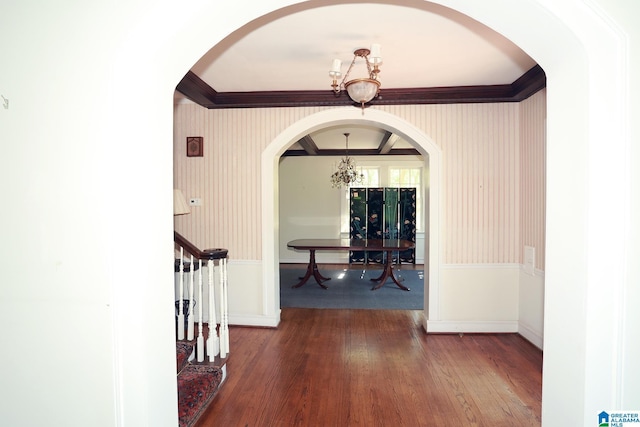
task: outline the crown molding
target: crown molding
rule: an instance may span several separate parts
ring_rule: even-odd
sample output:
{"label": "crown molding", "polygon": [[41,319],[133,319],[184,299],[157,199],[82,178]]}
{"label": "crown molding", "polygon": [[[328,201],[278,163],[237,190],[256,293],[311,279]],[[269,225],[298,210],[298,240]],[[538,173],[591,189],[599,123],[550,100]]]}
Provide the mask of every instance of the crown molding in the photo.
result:
{"label": "crown molding", "polygon": [[[366,105],[400,105],[423,104],[480,103],[511,102],[520,102],[546,87],[546,75],[540,66],[536,65],[511,84],[497,85],[423,88],[381,89],[380,95]],[[342,106],[357,105],[346,94],[336,96],[331,90],[321,91],[268,91],[246,92],[218,92],[190,70],[177,86],[176,90],[192,101],[208,109],[290,107],[315,106]]]}

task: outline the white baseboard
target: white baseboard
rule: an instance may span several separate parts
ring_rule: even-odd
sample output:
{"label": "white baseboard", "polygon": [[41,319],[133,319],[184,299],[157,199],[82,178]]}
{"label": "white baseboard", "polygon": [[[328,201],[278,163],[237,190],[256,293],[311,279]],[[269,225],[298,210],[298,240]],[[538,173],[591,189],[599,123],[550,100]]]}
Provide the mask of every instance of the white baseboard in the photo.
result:
{"label": "white baseboard", "polygon": [[428,333],[518,333],[518,321],[436,321],[426,320],[426,326],[423,321],[423,326]]}
{"label": "white baseboard", "polygon": [[274,328],[278,326],[280,322],[279,314],[276,316],[262,316],[249,314],[241,315],[235,315],[229,314],[229,325],[235,325]]}
{"label": "white baseboard", "polygon": [[538,348],[542,350],[544,341],[542,335],[529,326],[524,324],[520,322],[518,326],[518,333]]}

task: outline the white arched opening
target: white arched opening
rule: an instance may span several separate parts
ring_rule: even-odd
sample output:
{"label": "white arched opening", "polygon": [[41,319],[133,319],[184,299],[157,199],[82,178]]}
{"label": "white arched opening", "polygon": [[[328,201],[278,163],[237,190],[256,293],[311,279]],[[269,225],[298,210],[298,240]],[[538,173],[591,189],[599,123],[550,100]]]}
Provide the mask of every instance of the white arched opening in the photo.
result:
{"label": "white arched opening", "polygon": [[279,232],[278,217],[278,163],[281,155],[291,143],[312,132],[328,126],[358,124],[374,125],[394,133],[415,145],[416,149],[423,155],[429,175],[428,194],[426,198],[428,226],[425,241],[425,269],[424,318],[423,325],[427,328],[427,320],[439,319],[439,292],[441,257],[441,217],[441,150],[429,137],[409,123],[394,115],[371,108],[364,113],[359,108],[347,107],[328,110],[308,116],[292,125],[275,138],[262,154],[262,188],[263,270],[264,314],[272,319],[274,324],[278,324],[280,309],[278,264],[279,266],[278,244]]}
{"label": "white arched opening", "polygon": [[[164,271],[138,267],[153,265],[167,253],[171,224],[160,212],[170,213],[171,155],[165,147],[170,147],[172,110],[168,105],[177,82],[202,54],[240,26],[296,2],[285,0],[265,0],[247,8],[243,2],[195,2],[187,9],[166,1],[152,4],[131,0],[126,9],[105,7],[97,20],[93,9],[70,14],[51,10],[50,20],[10,20],[1,34],[16,37],[27,33],[50,37],[62,46],[77,47],[72,37],[60,39],[60,28],[76,29],[80,22],[92,26],[79,28],[99,37],[99,48],[80,56],[67,55],[64,61],[49,61],[49,67],[31,67],[25,84],[14,85],[14,80],[40,52],[30,40],[15,45],[13,60],[2,67],[14,95],[8,125],[4,128],[6,140],[23,140],[26,129],[33,144],[11,144],[10,161],[25,168],[9,168],[14,200],[25,202],[44,201],[71,182],[80,183],[75,176],[97,177],[98,208],[77,197],[74,229],[98,229],[117,220],[120,228],[99,243],[104,253],[122,255],[122,242],[133,238],[150,248],[137,254],[136,263],[118,263],[90,252],[73,251],[74,265],[85,270],[69,271],[40,265],[39,274],[73,280],[85,273],[97,279],[83,284],[87,299],[113,285],[113,344],[114,387],[94,400],[111,402],[119,424],[176,425],[165,412],[148,408],[170,408],[176,397],[165,386],[173,380],[166,336],[149,335],[140,341],[139,324],[138,296],[152,294],[172,284]],[[638,39],[623,14],[613,0],[566,0],[482,1],[443,0],[434,1],[462,12],[503,34],[534,57],[548,75],[548,188],[543,425],[587,425],[600,409],[637,407],[637,368],[632,364],[639,352],[637,341],[631,339],[638,329],[631,316],[634,299],[624,300],[625,291],[633,290],[627,273],[638,274],[624,263],[636,259],[639,251],[628,230],[630,181],[628,171],[630,138],[626,123],[638,110],[638,102],[627,91],[632,69],[639,57],[627,47]],[[68,175],[43,177],[45,191],[34,195],[26,184],[50,171],[50,162],[34,168],[34,152],[49,153],[52,147],[78,140],[79,149],[67,150],[93,160],[91,174],[66,160]],[[168,298],[153,298],[144,307],[145,317],[170,330],[165,303]],[[35,109],[27,109],[33,98],[35,82],[45,81],[54,72],[56,85],[65,96],[41,96]],[[293,140],[299,129],[278,137],[262,164],[273,171],[279,148]],[[42,245],[35,232],[19,236],[25,253]],[[101,102],[87,103],[72,95],[85,86],[94,88],[93,97]],[[263,230],[271,234],[276,219],[273,200],[267,202],[264,216],[272,222]],[[67,225],[68,211],[53,211],[43,202],[40,210]],[[30,216],[16,217],[11,229],[34,230]],[[39,317],[54,320],[61,314],[58,305],[48,303]],[[74,304],[64,314],[71,319],[85,315],[85,304]],[[135,218],[107,202],[113,199],[135,207]],[[38,351],[24,351],[22,365],[36,366]],[[34,127],[32,119],[46,110],[48,127]],[[273,260],[265,259],[265,279],[275,279]],[[40,252],[60,253],[60,240],[53,240]],[[265,310],[274,310],[276,296],[271,290],[265,301]],[[101,334],[85,334],[89,344],[102,345]],[[7,318],[22,316],[21,306],[13,303]],[[42,324],[31,321],[22,329],[39,333]],[[55,345],[48,360],[65,362]],[[276,175],[270,174],[262,186],[275,189]],[[295,4],[297,8],[322,5],[318,0]],[[54,395],[50,407],[64,407],[64,403]],[[99,144],[86,144],[86,135],[94,135]],[[22,286],[11,290],[26,295],[32,290]],[[145,72],[145,79],[132,79],[132,72]],[[31,340],[23,339],[17,342],[30,350]],[[141,187],[145,189],[145,203],[139,203]],[[419,8],[426,1],[405,2]],[[264,245],[266,258],[275,248]],[[26,16],[28,6],[15,6]],[[89,148],[101,148],[92,158]],[[64,237],[77,244],[73,233]]]}
{"label": "white arched opening", "polygon": [[[2,311],[6,319],[21,319],[21,328],[9,328],[6,340],[23,351],[7,354],[12,368],[7,381],[23,387],[5,397],[3,419],[36,425],[59,423],[82,426],[88,414],[111,425],[176,426],[175,356],[172,352],[173,319],[167,315],[173,279],[166,269],[154,267],[171,252],[172,98],[177,82],[205,52],[239,27],[294,4],[296,8],[323,6],[323,1],[264,0],[258,3],[191,1],[188,8],[176,2],[130,0],[125,6],[103,0],[91,8],[73,5],[33,14],[31,2],[3,3],[2,50],[7,59],[0,68],[3,96],[9,99],[1,110],[3,144],[6,197],[15,208],[4,211],[7,247],[4,266],[8,284]],[[611,0],[483,0],[433,0],[489,25],[528,52],[545,69],[548,85],[548,188],[544,355],[542,425],[590,425],[602,409],[638,409],[640,396],[637,291],[640,251],[638,244],[638,176],[629,164],[639,161],[636,141],[640,111],[635,77],[640,59],[636,46],[640,39],[633,17],[638,16],[636,3]],[[123,241],[145,245],[132,262],[123,262]],[[31,401],[47,402],[48,411],[30,411],[23,396],[28,390]],[[25,389],[35,366],[40,387]],[[71,397],[79,410],[72,417],[66,407]],[[89,379],[72,374],[71,369],[95,373]],[[408,0],[402,6],[419,7],[428,1]],[[84,352],[71,350],[80,336]],[[285,145],[296,132],[278,138]],[[46,362],[43,366],[42,343],[46,348]],[[141,337],[140,330],[155,330]]]}
{"label": "white arched opening", "polygon": [[[626,93],[629,75],[627,36],[610,14],[617,12],[609,0],[580,1],[528,0],[514,2],[487,0],[481,3],[456,0],[440,0],[435,2],[460,11],[498,31],[529,53],[546,70],[548,91],[547,238],[545,281],[545,362],[543,392],[543,423],[582,425],[602,408],[621,408],[638,387],[624,381],[624,372],[637,372],[623,356],[638,353],[638,345],[623,340],[629,337],[624,309],[631,309],[623,295],[631,287],[624,274],[628,271],[625,261],[631,259],[626,250],[630,245],[628,222],[630,184],[628,175],[629,141],[625,126],[631,111]],[[195,59],[203,53],[197,47],[214,46],[230,21],[248,22],[259,15],[257,10],[246,10],[238,6],[226,5],[211,12],[219,12],[221,27],[213,29],[207,26],[207,11],[193,9],[190,27],[183,26],[183,40],[194,43],[179,53]],[[276,283],[278,279],[272,254],[276,252],[277,214],[273,199],[269,198],[264,205],[263,232],[267,235],[263,245],[263,282]],[[262,192],[268,195],[277,188],[277,170],[273,164],[283,146],[302,134],[300,127],[281,134],[263,155],[262,167],[276,172],[263,175]],[[265,315],[276,317],[277,296],[274,289],[267,289],[263,299]],[[285,0],[266,0],[259,5],[267,13],[293,3]],[[172,65],[176,76],[193,62],[176,60]],[[149,126],[156,126],[158,116],[147,112]],[[129,106],[137,113],[150,104],[147,99],[144,104]],[[176,78],[164,82],[163,88],[174,87]],[[411,5],[418,7],[427,2],[415,1]],[[139,114],[135,115],[137,124],[143,123]],[[601,307],[623,308],[603,311]],[[309,131],[317,124],[306,123]],[[320,4],[311,0],[309,7]]]}

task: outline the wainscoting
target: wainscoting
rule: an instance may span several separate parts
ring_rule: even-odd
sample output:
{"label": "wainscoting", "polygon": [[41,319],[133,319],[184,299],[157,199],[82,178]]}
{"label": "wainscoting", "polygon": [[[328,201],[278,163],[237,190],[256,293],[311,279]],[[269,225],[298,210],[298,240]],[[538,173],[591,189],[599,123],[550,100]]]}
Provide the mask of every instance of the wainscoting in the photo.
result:
{"label": "wainscoting", "polygon": [[[436,297],[439,310],[437,318],[432,312],[429,319],[424,318],[424,326],[429,333],[487,332],[502,333],[518,332],[539,348],[543,348],[544,280],[544,274],[536,269],[534,275],[526,273],[520,264],[475,264],[471,265],[443,265],[439,295],[428,295],[428,283],[425,288],[425,302]],[[280,321],[280,310],[269,312],[272,305],[270,298],[277,298],[279,308],[279,272],[275,271],[273,278],[266,276],[260,261],[230,261],[228,266],[229,274],[229,322],[234,325],[276,327]],[[304,286],[315,286],[311,281]],[[306,267],[305,263],[300,263],[300,268]],[[413,268],[407,265],[401,268]]]}

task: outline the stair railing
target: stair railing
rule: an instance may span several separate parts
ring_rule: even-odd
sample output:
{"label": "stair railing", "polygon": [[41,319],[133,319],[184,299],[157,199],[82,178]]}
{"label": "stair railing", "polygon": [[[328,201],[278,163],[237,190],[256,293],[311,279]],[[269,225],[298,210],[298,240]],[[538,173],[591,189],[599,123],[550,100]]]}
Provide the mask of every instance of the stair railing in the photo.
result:
{"label": "stair railing", "polygon": [[[218,354],[222,358],[226,358],[229,352],[228,303],[227,250],[221,248],[201,250],[194,245],[181,235],[174,231],[174,243],[180,247],[180,258],[178,262],[178,300],[176,304],[177,308],[177,340],[184,340],[185,325],[184,304],[187,303],[187,315],[186,324],[187,334],[186,339],[190,341],[196,340],[196,358],[197,362],[204,362],[206,355],[211,363]],[[208,273],[207,281],[208,299],[208,331],[206,343],[204,337],[204,289],[202,269],[204,260],[206,262]],[[195,337],[195,312],[194,307],[198,303],[198,338]],[[188,280],[185,281],[185,253],[189,255],[188,272]],[[218,298],[216,302],[216,282],[218,290]],[[194,259],[198,262],[198,269],[195,268]],[[196,279],[194,270],[198,271]],[[188,296],[188,301],[185,297],[185,291]],[[215,313],[217,305],[219,312]]]}

